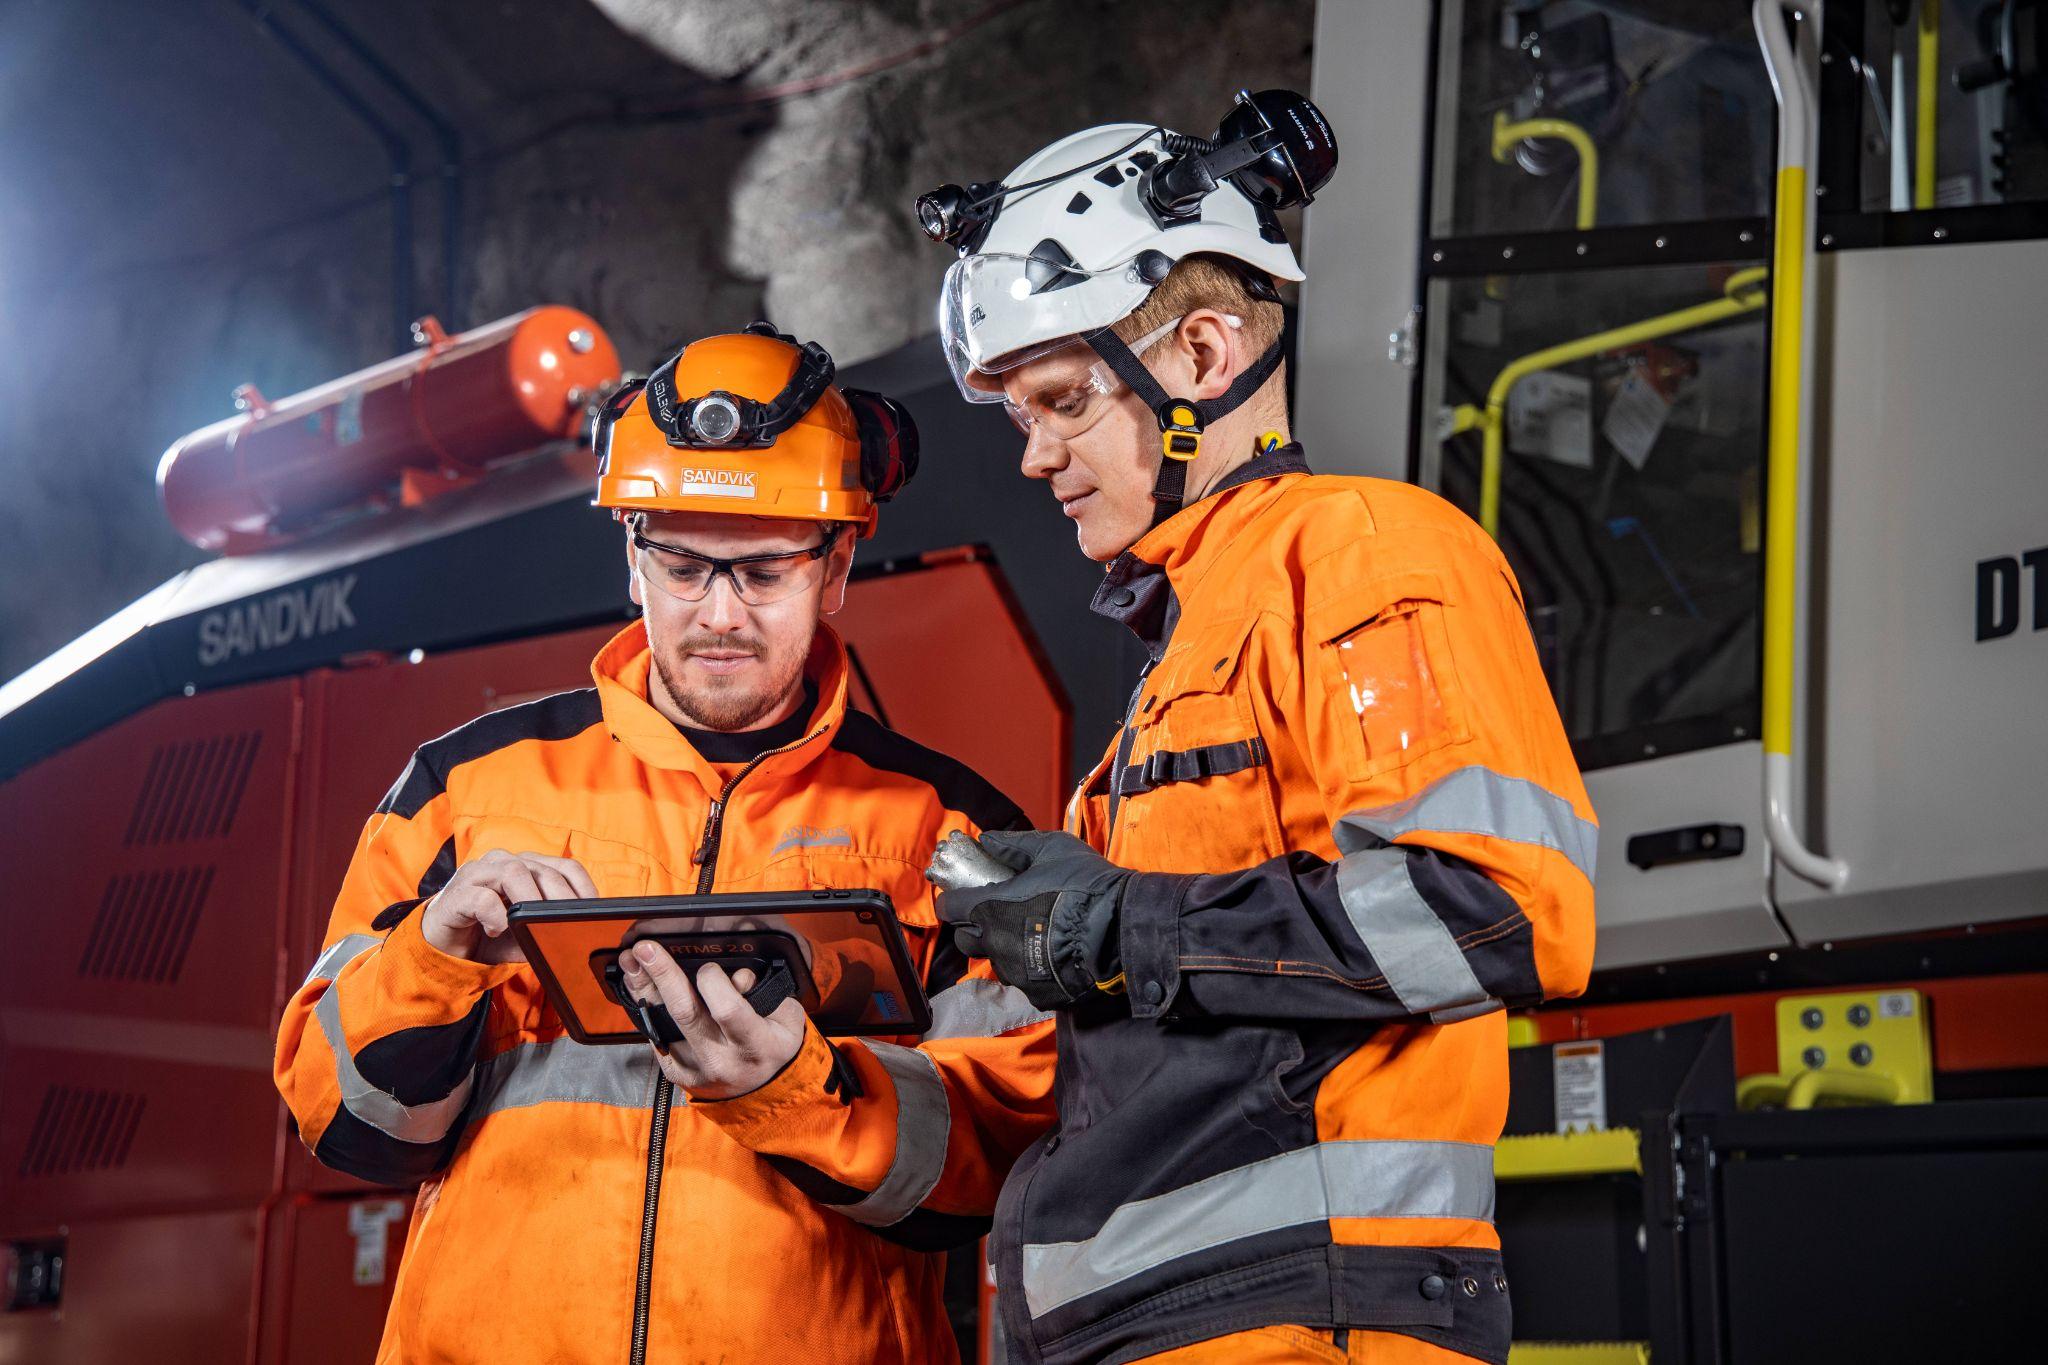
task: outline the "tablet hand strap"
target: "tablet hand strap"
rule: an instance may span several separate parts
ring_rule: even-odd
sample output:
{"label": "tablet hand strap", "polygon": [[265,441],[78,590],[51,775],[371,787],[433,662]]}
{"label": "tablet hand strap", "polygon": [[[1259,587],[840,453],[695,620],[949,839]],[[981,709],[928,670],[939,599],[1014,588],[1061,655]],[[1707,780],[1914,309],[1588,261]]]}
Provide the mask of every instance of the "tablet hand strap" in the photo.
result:
{"label": "tablet hand strap", "polygon": [[[657,999],[637,1000],[624,988],[623,975],[615,963],[607,966],[606,981],[613,998],[619,1002],[639,1033],[659,1049],[680,1041],[684,1035],[663,1003]],[[759,1015],[765,1016],[797,994],[797,984],[786,963],[779,962],[745,997]]]}
{"label": "tablet hand strap", "polygon": [[760,1016],[769,1015],[784,1002],[797,994],[797,984],[786,963],[779,960],[767,976],[744,995]]}

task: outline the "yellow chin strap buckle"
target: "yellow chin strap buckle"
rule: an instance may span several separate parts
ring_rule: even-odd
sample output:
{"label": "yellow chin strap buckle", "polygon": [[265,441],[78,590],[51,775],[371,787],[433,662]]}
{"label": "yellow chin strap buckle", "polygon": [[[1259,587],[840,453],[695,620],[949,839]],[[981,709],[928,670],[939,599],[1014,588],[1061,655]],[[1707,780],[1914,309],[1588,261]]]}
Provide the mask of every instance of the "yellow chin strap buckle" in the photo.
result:
{"label": "yellow chin strap buckle", "polygon": [[1161,427],[1163,455],[1166,459],[1186,463],[1199,457],[1204,423],[1193,405],[1186,400],[1170,400],[1161,405],[1157,415]]}

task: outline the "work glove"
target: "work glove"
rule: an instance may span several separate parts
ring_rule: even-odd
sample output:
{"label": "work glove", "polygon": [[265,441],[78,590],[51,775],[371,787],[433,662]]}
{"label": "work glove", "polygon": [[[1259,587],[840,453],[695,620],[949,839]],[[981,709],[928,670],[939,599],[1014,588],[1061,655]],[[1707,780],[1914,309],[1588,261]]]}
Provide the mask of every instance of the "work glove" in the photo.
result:
{"label": "work glove", "polygon": [[1040,1009],[1066,1009],[1096,995],[1122,993],[1123,977],[1118,939],[1118,914],[1124,889],[1137,873],[1111,863],[1080,840],[1066,833],[1026,831],[982,833],[978,843],[995,859],[1018,870],[1014,877],[988,885],[942,891],[936,903],[940,920],[954,927],[958,946],[969,956],[987,958],[999,980],[1020,990]]}

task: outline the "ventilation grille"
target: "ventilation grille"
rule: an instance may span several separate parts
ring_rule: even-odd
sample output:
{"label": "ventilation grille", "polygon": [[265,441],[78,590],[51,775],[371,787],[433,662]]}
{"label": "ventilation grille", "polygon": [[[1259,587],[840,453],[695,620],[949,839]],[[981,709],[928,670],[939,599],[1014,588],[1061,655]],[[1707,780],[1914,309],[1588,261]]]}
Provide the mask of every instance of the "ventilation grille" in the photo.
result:
{"label": "ventilation grille", "polygon": [[222,837],[229,833],[247,785],[261,738],[260,730],[160,745],[153,754],[123,839],[124,847],[143,847]]}
{"label": "ventilation grille", "polygon": [[109,879],[77,970],[81,976],[112,981],[170,984],[178,980],[216,870],[211,866],[120,874]]}
{"label": "ventilation grille", "polygon": [[46,1091],[19,1168],[20,1177],[60,1176],[116,1169],[127,1162],[145,1106],[144,1095],[54,1084]]}

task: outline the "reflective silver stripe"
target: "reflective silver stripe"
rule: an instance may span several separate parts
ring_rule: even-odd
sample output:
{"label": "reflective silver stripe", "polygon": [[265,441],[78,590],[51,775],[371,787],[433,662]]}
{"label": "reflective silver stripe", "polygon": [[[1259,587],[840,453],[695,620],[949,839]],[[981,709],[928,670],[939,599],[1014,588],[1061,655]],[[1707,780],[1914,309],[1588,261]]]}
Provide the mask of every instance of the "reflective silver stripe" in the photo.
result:
{"label": "reflective silver stripe", "polygon": [[1594,875],[1598,829],[1594,823],[1579,816],[1570,802],[1529,780],[1507,777],[1477,764],[1453,771],[1405,801],[1389,806],[1353,812],[1339,820],[1334,837],[1342,850],[1393,842],[1400,835],[1417,832],[1466,833],[1552,848],[1564,854],[1589,880]]}
{"label": "reflective silver stripe", "polygon": [[[369,1083],[358,1070],[346,1041],[340,1015],[339,982],[326,989],[315,1003],[313,1012],[335,1058],[337,1080],[344,1106],[355,1117],[395,1139],[416,1144],[434,1143],[446,1135],[460,1114],[473,1086],[474,1072],[464,1078],[446,1098],[410,1107]],[[352,940],[344,940],[322,957],[323,963]]]}
{"label": "reflective silver stripe", "polygon": [[302,986],[316,979],[334,979],[346,964],[383,941],[380,937],[361,934],[350,934],[339,940],[324,951],[307,975]]}
{"label": "reflective silver stripe", "polygon": [[873,1226],[889,1226],[909,1215],[928,1197],[941,1175],[948,1147],[951,1107],[934,1061],[922,1051],[868,1040],[865,1044],[891,1078],[897,1097],[897,1128],[895,1153],[890,1168],[875,1191],[855,1203],[833,1206],[858,1222]]}
{"label": "reflective silver stripe", "polygon": [[1020,990],[991,979],[972,978],[962,980],[931,998],[933,1024],[925,1036],[927,1040],[969,1037],[993,1037],[1017,1028],[1051,1019],[1051,1012],[1036,1008]]}
{"label": "reflective silver stripe", "polygon": [[1414,1015],[1444,1013],[1438,1022],[1450,1022],[1501,1006],[1481,984],[1448,928],[1415,888],[1405,855],[1396,849],[1382,848],[1347,854],[1335,866],[1340,898],[1348,917],[1404,1008]]}
{"label": "reflective silver stripe", "polygon": [[553,1102],[599,1104],[628,1108],[651,1108],[659,1068],[650,1048],[642,1046],[586,1046],[566,1036],[543,1043],[524,1044],[484,1060],[478,1072],[478,1116]]}
{"label": "reflective silver stripe", "polygon": [[1178,1189],[1118,1207],[1092,1238],[1073,1242],[1025,1245],[1022,1249],[1023,1289],[1030,1313],[1037,1318],[1079,1297],[1105,1289],[1160,1265],[1246,1237],[1331,1218],[1434,1218],[1491,1221],[1494,1207],[1493,1148],[1478,1143],[1390,1141],[1329,1141],[1227,1171]]}

